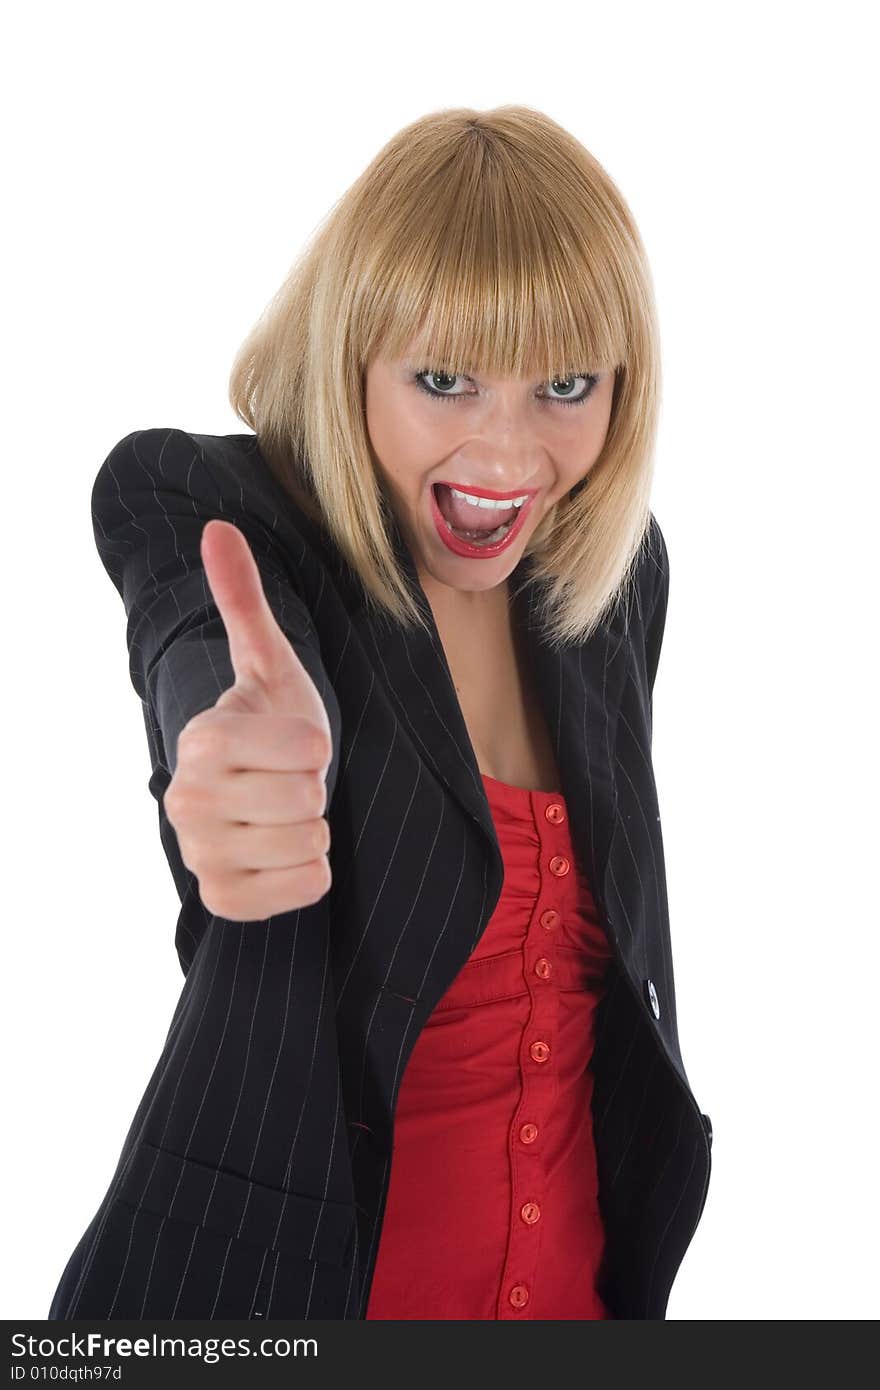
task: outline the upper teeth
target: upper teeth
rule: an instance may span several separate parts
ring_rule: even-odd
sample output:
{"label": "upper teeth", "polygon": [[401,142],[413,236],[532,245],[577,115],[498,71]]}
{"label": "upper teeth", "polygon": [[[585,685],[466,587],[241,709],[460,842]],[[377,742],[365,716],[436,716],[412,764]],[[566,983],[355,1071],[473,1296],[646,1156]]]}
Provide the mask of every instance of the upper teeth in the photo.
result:
{"label": "upper teeth", "polygon": [[485,508],[508,509],[512,506],[521,507],[528,498],[528,494],[510,499],[498,501],[466,493],[454,488],[450,487],[451,494],[471,505]]}

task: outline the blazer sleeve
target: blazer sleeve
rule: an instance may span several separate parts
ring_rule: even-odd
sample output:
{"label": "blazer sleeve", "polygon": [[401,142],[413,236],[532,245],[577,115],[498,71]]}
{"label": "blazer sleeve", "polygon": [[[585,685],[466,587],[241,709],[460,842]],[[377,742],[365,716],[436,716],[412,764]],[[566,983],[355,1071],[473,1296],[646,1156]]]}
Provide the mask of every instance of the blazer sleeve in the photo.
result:
{"label": "blazer sleeve", "polygon": [[658,666],[666,620],[669,586],[669,567],[668,554],[664,536],[655,516],[651,512],[650,525],[649,564],[653,576],[652,595],[645,624],[646,666],[648,678],[649,698],[651,698]]}
{"label": "blazer sleeve", "polygon": [[130,678],[159,736],[159,757],[170,776],[175,772],[178,733],[194,715],[213,704],[234,679],[225,626],[213,599],[201,560],[200,541],[205,522],[215,517],[232,522],[243,532],[255,557],[269,606],[324,699],[332,734],[333,756],[326,777],[328,807],[333,794],[339,762],[340,716],[338,701],[323,664],[317,635],[306,604],[296,590],[293,558],[283,552],[271,529],[246,508],[244,479],[231,476],[227,464],[220,468],[186,432],[176,429],[150,429],[129,434],[114,446],[95,477],[91,497],[93,531],[100,559],[123,600],[126,615]]}

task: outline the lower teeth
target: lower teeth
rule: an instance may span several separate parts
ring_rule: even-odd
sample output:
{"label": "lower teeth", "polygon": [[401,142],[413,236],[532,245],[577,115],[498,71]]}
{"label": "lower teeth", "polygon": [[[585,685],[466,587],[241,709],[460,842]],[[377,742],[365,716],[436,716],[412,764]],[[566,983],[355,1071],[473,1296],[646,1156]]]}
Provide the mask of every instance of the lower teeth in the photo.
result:
{"label": "lower teeth", "polygon": [[511,528],[516,518],[514,517],[489,533],[477,531],[464,530],[450,525],[450,529],[456,537],[474,544],[491,544],[501,539]]}

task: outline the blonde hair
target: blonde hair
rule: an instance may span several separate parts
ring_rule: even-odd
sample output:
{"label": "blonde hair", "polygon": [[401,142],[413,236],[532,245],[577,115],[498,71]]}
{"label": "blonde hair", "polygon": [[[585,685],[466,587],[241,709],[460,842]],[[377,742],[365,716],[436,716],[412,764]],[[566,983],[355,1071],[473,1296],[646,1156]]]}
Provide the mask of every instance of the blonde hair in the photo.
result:
{"label": "blonde hair", "polygon": [[229,397],[236,414],[250,426],[272,471],[296,503],[328,532],[363,585],[367,601],[402,623],[425,623],[400,568],[389,529],[390,509],[376,469],[366,423],[364,373],[374,357],[399,357],[412,340],[433,370],[552,378],[573,371],[615,370],[613,401],[606,441],[588,476],[545,514],[524,552],[541,587],[540,610],[553,644],[584,641],[627,588],[650,521],[649,501],[660,392],[659,342],[650,272],[638,231],[623,197],[595,158],[569,133],[538,110],[512,104],[490,110],[446,109],[422,117],[396,133],[334,206],[238,351],[230,374]]}

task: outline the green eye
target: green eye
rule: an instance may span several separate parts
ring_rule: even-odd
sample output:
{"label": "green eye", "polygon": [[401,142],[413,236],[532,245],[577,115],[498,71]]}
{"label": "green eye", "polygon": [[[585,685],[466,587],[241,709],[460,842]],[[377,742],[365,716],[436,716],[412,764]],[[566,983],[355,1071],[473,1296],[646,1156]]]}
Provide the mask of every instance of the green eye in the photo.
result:
{"label": "green eye", "polygon": [[583,373],[582,374],[551,378],[550,387],[555,390],[563,389],[567,392],[572,391],[578,381],[584,382],[585,386],[577,397],[570,399],[563,399],[555,396],[547,398],[564,405],[574,405],[584,403],[592,393],[599,379],[598,374]]}
{"label": "green eye", "polygon": [[450,394],[443,388],[443,383],[451,385],[457,378],[455,374],[439,371],[431,372],[427,371],[419,375],[430,375],[432,384],[432,389],[439,387],[438,394],[445,395]]}
{"label": "green eye", "polygon": [[[599,375],[595,373],[583,373],[564,376],[555,376],[548,383],[553,390],[572,391],[578,381],[586,383],[580,394],[569,399],[558,396],[539,395],[538,399],[551,401],[556,404],[567,406],[579,405],[585,403],[592,393],[599,379]],[[457,374],[426,368],[412,374],[415,384],[434,401],[459,401],[469,393],[455,393],[427,384],[424,378],[430,377],[433,383],[454,383],[458,378]]]}

